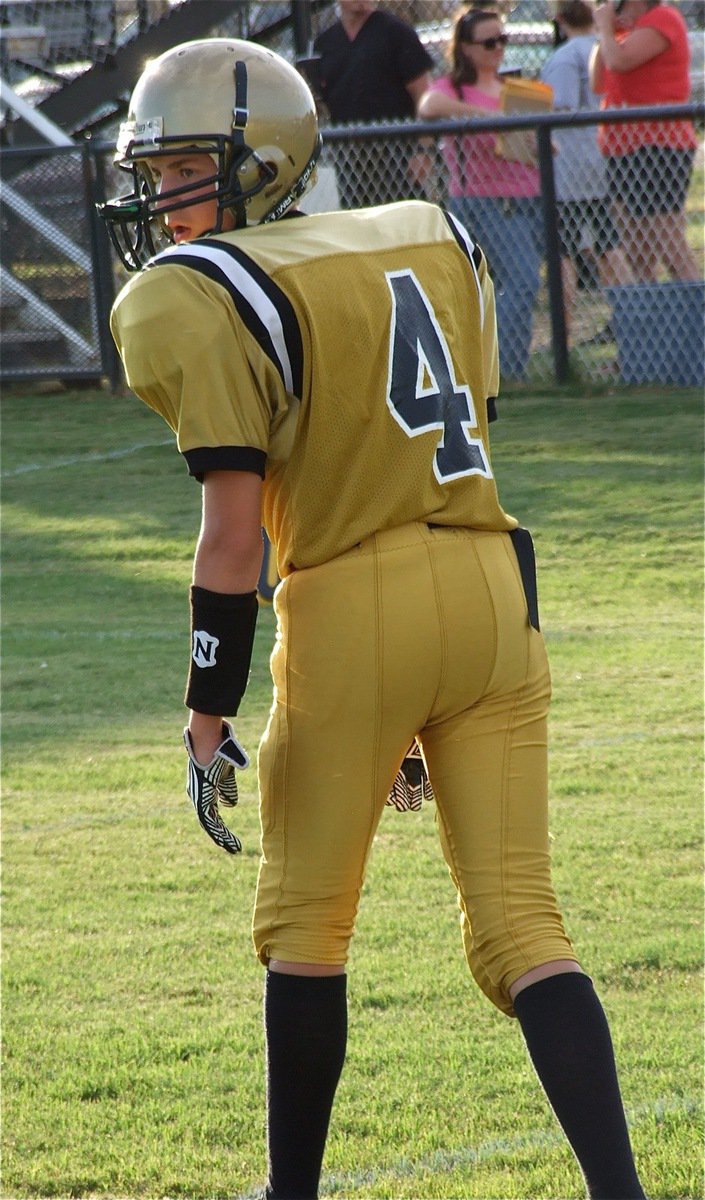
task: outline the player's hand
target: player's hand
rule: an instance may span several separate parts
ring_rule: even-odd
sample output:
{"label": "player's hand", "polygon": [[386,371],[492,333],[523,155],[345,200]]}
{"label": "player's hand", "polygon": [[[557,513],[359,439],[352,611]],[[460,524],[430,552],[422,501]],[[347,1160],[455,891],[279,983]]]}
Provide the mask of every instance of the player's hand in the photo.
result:
{"label": "player's hand", "polygon": [[423,801],[432,802],[434,798],[432,787],[426,771],[425,765],[418,742],[414,740],[405,757],[393,784],[386,804],[395,808],[399,811],[417,811],[421,809]]}
{"label": "player's hand", "polygon": [[223,720],[222,726],[223,738],[208,764],[202,764],[196,759],[189,729],[184,728],[184,742],[188,755],[187,792],[193,803],[200,824],[213,841],[227,852],[233,854],[240,852],[242,848],[241,842],[225,825],[219,812],[219,804],[232,808],[238,803],[238,792],[235,771],[249,766],[249,759],[245,751],[236,739],[231,725]]}

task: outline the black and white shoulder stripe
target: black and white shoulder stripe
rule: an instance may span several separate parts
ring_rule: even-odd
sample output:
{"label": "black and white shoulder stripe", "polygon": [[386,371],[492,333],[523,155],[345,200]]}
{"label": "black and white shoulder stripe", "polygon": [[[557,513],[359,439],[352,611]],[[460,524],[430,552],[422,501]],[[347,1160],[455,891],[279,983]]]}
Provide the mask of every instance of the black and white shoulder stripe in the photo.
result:
{"label": "black and white shoulder stripe", "polygon": [[167,249],[153,258],[149,264],[150,268],[171,264],[182,265],[199,272],[220,285],[228,292],[240,318],[275,366],[287,391],[300,399],[303,387],[303,345],[297,317],[287,296],[253,260],[238,247],[213,238],[204,238],[188,244]]}
{"label": "black and white shoulder stripe", "polygon": [[458,245],[468,259],[473,271],[480,301],[481,321],[484,326],[484,303],[482,289],[478,275],[478,270],[482,262],[483,254],[479,246],[473,242],[465,227],[457,220],[453,214],[444,209],[442,211],[448,225]]}
{"label": "black and white shoulder stripe", "polygon": [[[464,226],[447,210],[443,209],[443,214],[460,248],[469,260],[475,278],[480,304],[481,320],[484,326],[484,300],[478,274],[478,270],[484,256],[479,246],[473,242]],[[487,416],[490,423],[497,419],[496,397],[487,397]]]}
{"label": "black and white shoulder stripe", "polygon": [[480,247],[473,242],[468,232],[452,213],[442,208],[443,215],[460,247],[469,259],[474,265],[476,269],[480,266],[483,256]]}

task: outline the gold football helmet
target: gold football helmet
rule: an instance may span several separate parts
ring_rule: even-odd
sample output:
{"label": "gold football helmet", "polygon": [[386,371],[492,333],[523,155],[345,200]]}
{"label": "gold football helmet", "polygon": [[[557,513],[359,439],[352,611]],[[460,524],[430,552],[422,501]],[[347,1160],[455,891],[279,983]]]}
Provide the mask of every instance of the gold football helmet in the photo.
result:
{"label": "gold football helmet", "polygon": [[[252,42],[226,38],[191,41],[172,48],[148,64],[133,91],[127,120],[120,127],[114,163],[133,174],[133,191],[99,206],[121,259],[128,270],[138,270],[170,236],[160,217],[194,202],[193,191],[198,188],[198,200],[217,199],[217,220],[212,233],[221,232],[224,211],[232,211],[235,228],[276,220],[312,186],[321,143],[314,99],[304,79],[282,57]],[[158,193],[147,160],[173,154],[181,148],[207,153],[213,158],[214,172],[207,179]],[[204,183],[213,189],[203,194]]]}

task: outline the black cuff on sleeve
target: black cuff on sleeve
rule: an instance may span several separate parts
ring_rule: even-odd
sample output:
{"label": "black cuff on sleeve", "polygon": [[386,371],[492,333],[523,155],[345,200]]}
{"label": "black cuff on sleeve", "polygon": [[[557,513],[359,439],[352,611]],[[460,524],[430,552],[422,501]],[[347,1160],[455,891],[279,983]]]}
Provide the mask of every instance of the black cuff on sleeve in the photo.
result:
{"label": "black cuff on sleeve", "polygon": [[220,446],[218,447],[199,447],[184,451],[183,456],[186,461],[189,474],[202,483],[206,472],[210,470],[236,470],[253,472],[263,478],[265,474],[266,456],[265,452],[257,448],[244,446]]}

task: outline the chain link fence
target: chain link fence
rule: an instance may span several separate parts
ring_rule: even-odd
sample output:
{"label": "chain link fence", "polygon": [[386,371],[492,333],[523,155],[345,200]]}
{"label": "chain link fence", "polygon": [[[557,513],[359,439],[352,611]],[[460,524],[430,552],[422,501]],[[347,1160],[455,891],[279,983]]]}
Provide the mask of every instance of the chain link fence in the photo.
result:
{"label": "chain link fence", "polygon": [[3,379],[28,379],[53,375],[64,379],[96,381],[107,372],[114,381],[117,369],[111,365],[106,336],[106,309],[113,294],[112,277],[106,274],[107,253],[92,209],[94,160],[85,150],[26,151],[22,157],[23,169],[10,181],[4,181],[0,202],[0,331],[2,338],[0,373]]}
{"label": "chain link fence", "polygon": [[0,71],[7,81],[35,99],[42,98],[91,66],[106,60],[119,45],[143,32],[167,13],[170,7],[170,0],[3,0],[0,10]]}
{"label": "chain link fence", "polygon": [[[545,382],[567,374],[559,359],[567,358],[571,373],[588,381],[705,383],[703,367],[703,148],[694,156],[692,174],[679,178],[668,153],[654,159],[643,179],[633,180],[633,166],[614,158],[611,188],[587,194],[579,200],[558,200],[555,169],[567,139],[595,138],[597,113],[577,117],[560,114],[540,119],[549,147],[543,171],[531,160],[521,177],[527,195],[516,194],[516,162],[510,158],[507,195],[486,195],[485,165],[500,132],[500,122],[480,121],[462,124],[414,125],[406,133],[387,125],[385,135],[370,136],[370,129],[329,130],[317,189],[304,206],[311,211],[417,197],[443,204],[460,219],[487,255],[495,284],[502,374],[505,379]],[[686,191],[682,220],[672,214],[650,215],[651,202],[678,202],[673,189]],[[533,129],[511,130],[505,121],[501,136],[506,144],[518,136],[536,141]],[[627,129],[637,118],[618,115],[619,127]],[[564,354],[556,356],[556,335],[565,341]],[[551,257],[559,277],[551,290]]]}
{"label": "chain link fence", "polygon": [[[568,139],[595,138],[599,114],[551,114],[533,119],[422,123],[333,128],[322,111],[324,146],[317,187],[303,205],[310,212],[419,197],[447,206],[458,215],[487,254],[496,285],[502,376],[541,385],[572,376],[588,383],[703,383],[703,156],[701,143],[686,189],[684,236],[697,268],[697,279],[680,278],[662,237],[645,239],[643,212],[611,201],[604,190],[567,206],[560,198],[560,162]],[[125,190],[124,176],[112,168],[110,149],[115,130],[105,130],[105,142],[89,142],[77,149],[4,150],[2,156],[10,168],[0,201],[0,376],[7,380],[47,376],[117,382],[121,376],[106,323],[111,300],[125,278],[110,249],[93,207],[96,200]],[[543,0],[522,0],[519,5],[503,4],[512,34],[504,64],[534,78],[552,50],[552,32]],[[517,135],[534,150],[543,143],[545,153],[537,167],[532,156],[526,194],[482,195],[482,154]],[[455,5],[442,0],[402,0],[384,5],[414,24],[434,57],[439,75],[445,70],[443,56]],[[271,47],[293,60],[292,31],[283,19],[288,5],[243,4],[235,17],[213,27],[213,35],[246,36],[277,6],[283,16]],[[18,13],[62,7],[93,10],[92,33],[108,39],[107,16],[121,10],[114,37],[124,36],[130,22],[153,15],[160,0],[106,5],[101,27],[96,6],[58,0],[54,5],[15,4]],[[656,196],[672,185],[672,172],[666,162],[646,182]],[[333,5],[312,9],[313,37],[336,18]],[[635,180],[615,179],[609,194],[626,194]],[[625,130],[637,118],[623,111],[616,119]],[[703,106],[695,104],[688,109],[702,127]]]}
{"label": "chain link fence", "polygon": [[[703,339],[703,156],[698,152],[686,198],[686,237],[699,273],[696,281],[673,279],[665,243],[644,242],[644,218],[599,197],[566,208],[546,193],[555,185],[555,155],[551,154],[536,197],[472,196],[474,140],[495,135],[508,119],[451,125],[444,123],[326,130],[318,183],[302,206],[310,212],[417,197],[443,204],[456,213],[486,252],[495,282],[502,378],[544,384],[572,376],[586,382],[700,384],[705,383]],[[124,189],[124,180],[112,167],[107,147],[88,144],[79,150],[5,151],[6,155],[22,155],[25,166],[4,188],[0,202],[0,326],[3,344],[0,371],[3,380],[53,376],[71,380],[108,378],[115,385],[120,376],[107,326],[111,298],[127,277],[112,256],[93,206],[97,199]],[[469,195],[453,196],[449,187],[457,156],[464,153]],[[644,280],[639,255],[649,251],[656,278]],[[562,121],[566,133],[572,117],[559,115],[541,119],[551,147],[550,122]],[[666,173],[652,181],[660,194],[671,182]],[[525,116],[522,136],[534,135]]]}
{"label": "chain link fence", "polygon": [[[35,102],[94,65],[105,61],[117,48],[138,37],[174,9],[192,2],[209,10],[210,35],[260,39],[263,34],[270,48],[293,60],[297,54],[289,0],[241,0],[235,11],[222,17],[218,0],[2,0],[0,7],[0,73],[19,93]],[[553,48],[553,0],[496,0],[491,6],[506,21],[510,39],[504,58],[503,70],[520,70],[526,78],[536,78]],[[438,74],[447,66],[445,56],[453,20],[460,6],[457,0],[380,0],[380,7],[414,26],[433,60]],[[691,47],[692,100],[705,100],[705,48],[703,37],[705,6],[702,0],[675,0],[690,29]],[[338,19],[335,3],[314,0],[309,4],[311,41]],[[303,9],[305,0],[295,0]]]}

